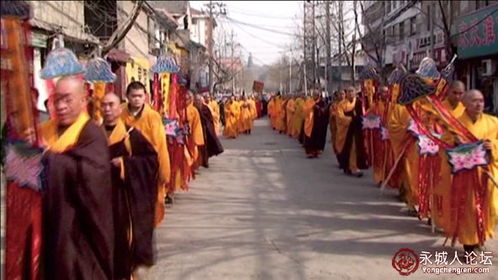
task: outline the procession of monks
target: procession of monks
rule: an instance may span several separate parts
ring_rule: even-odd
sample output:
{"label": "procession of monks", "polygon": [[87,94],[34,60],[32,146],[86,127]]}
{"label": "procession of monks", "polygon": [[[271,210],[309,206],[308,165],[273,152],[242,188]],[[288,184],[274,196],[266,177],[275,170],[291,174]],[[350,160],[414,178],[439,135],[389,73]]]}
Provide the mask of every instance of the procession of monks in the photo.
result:
{"label": "procession of monks", "polygon": [[247,98],[244,94],[241,98],[231,95],[224,105],[224,115],[225,123],[223,133],[225,137],[233,139],[237,138],[241,134],[251,134],[254,125],[254,121],[258,116],[256,102],[253,97]]}
{"label": "procession of monks", "polygon": [[[378,86],[370,95],[353,87],[335,92],[328,104],[319,94],[292,96],[274,95],[268,104],[268,112],[272,128],[280,133],[301,140],[308,158],[314,158],[323,153],[326,134],[322,133],[325,126],[330,132],[331,149],[336,156],[339,167],[346,175],[357,177],[363,176],[362,170],[372,168],[374,182],[383,192],[386,188],[398,190],[401,201],[406,203],[408,213],[422,219],[426,219],[433,229],[446,235],[445,245],[448,241],[453,245],[458,241],[466,252],[483,251],[485,241],[493,237],[497,219],[498,197],[498,118],[483,112],[484,100],[481,91],[473,89],[465,92],[465,84],[457,80],[448,84],[442,106],[468,131],[469,136],[480,141],[487,162],[478,167],[474,173],[456,171],[457,162],[449,161],[448,153],[443,145],[433,141],[420,129],[414,129],[414,122],[406,106],[397,102],[401,85]],[[411,106],[422,120],[422,125],[435,136],[450,144],[465,147],[472,144],[462,138],[453,127],[443,123],[450,117],[442,116],[426,99],[418,99]],[[328,119],[322,120],[324,112]],[[460,166],[466,166],[465,162],[460,162]]]}

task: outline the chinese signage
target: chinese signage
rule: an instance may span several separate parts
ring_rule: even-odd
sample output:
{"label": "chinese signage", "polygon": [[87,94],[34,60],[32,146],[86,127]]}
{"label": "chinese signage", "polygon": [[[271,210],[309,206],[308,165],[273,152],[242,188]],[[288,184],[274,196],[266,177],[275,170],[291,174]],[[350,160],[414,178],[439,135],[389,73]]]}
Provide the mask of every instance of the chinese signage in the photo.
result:
{"label": "chinese signage", "polygon": [[418,254],[408,248],[402,248],[395,253],[392,259],[392,267],[402,276],[408,276],[418,270],[425,274],[434,274],[438,275],[443,274],[454,274],[458,275],[463,274],[480,274],[489,273],[493,264],[493,260],[494,254],[489,251],[473,252],[475,251],[465,252],[463,256],[455,250],[454,252],[442,251],[437,251],[433,253],[428,251],[423,251]]}
{"label": "chinese signage", "polygon": [[150,94],[149,77],[149,73],[148,75],[149,67],[149,62],[147,59],[138,57],[132,57],[131,61],[127,63],[126,68],[126,72],[127,82],[129,83],[135,81],[139,81],[145,85],[148,94],[149,92]]}
{"label": "chinese signage", "polygon": [[462,58],[468,58],[489,55],[494,53],[498,53],[498,5],[493,5],[485,9],[460,18],[457,21],[453,33],[458,35],[456,37],[458,49],[458,55]]}

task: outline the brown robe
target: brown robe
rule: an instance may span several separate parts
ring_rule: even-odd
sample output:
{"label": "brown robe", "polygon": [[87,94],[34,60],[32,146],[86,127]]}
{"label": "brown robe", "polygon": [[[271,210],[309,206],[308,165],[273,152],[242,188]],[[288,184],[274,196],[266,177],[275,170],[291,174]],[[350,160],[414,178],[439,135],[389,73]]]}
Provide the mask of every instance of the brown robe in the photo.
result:
{"label": "brown robe", "polygon": [[44,269],[45,279],[113,279],[114,230],[112,200],[113,192],[111,182],[110,160],[106,137],[99,127],[89,120],[84,126],[75,145],[62,153],[47,152],[45,159],[48,167],[47,173],[48,187],[44,194],[43,200],[44,214]]}
{"label": "brown robe", "polygon": [[[123,157],[124,179],[120,176],[122,169],[112,166],[112,177],[114,189],[115,241],[115,279],[128,279],[135,268],[140,265],[154,265],[153,238],[155,206],[157,195],[158,170],[159,166],[157,154],[148,140],[136,129],[126,127],[129,137],[124,138],[120,141],[109,146],[111,158]],[[127,149],[125,141],[129,140],[131,151]],[[127,234],[131,227],[131,239]]]}

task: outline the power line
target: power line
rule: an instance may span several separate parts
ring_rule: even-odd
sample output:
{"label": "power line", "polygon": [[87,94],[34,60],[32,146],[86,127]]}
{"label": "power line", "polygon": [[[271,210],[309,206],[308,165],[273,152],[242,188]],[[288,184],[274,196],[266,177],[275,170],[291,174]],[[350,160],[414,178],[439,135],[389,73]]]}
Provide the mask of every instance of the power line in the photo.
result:
{"label": "power line", "polygon": [[279,45],[276,44],[276,43],[268,41],[267,40],[255,35],[252,33],[248,31],[243,28],[238,24],[233,24],[245,33],[256,39],[257,39],[270,45],[275,46],[279,48],[283,48],[283,46]]}
{"label": "power line", "polygon": [[236,8],[231,7],[230,10],[230,11],[238,14],[250,16],[257,17],[265,18],[280,19],[284,19],[288,20],[289,18],[290,17],[283,16],[267,15],[260,13],[257,14],[253,13],[247,13],[247,11],[242,9],[240,10]]}
{"label": "power line", "polygon": [[297,35],[289,33],[272,29],[268,28],[262,27],[258,25],[253,24],[239,21],[234,19],[227,16],[226,18],[230,21],[236,23],[244,25],[258,29],[262,30],[279,34],[284,35],[295,37]]}

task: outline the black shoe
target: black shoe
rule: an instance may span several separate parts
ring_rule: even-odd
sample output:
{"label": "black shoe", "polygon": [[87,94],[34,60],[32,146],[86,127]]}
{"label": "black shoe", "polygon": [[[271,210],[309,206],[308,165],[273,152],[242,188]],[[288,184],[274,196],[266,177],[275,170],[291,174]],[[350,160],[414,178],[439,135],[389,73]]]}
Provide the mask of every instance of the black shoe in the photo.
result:
{"label": "black shoe", "polygon": [[363,172],[359,171],[360,172],[355,172],[353,175],[356,177],[360,178],[363,177]]}
{"label": "black shoe", "polygon": [[480,245],[475,244],[477,245],[463,245],[464,251],[467,253],[476,252],[480,249],[479,246]]}
{"label": "black shoe", "polygon": [[165,204],[169,205],[173,204],[174,200],[171,196],[167,195],[165,198]]}

